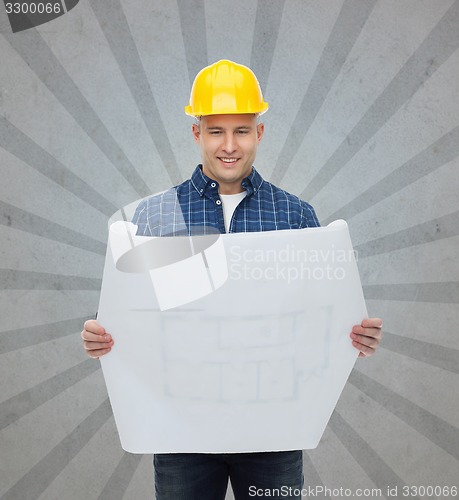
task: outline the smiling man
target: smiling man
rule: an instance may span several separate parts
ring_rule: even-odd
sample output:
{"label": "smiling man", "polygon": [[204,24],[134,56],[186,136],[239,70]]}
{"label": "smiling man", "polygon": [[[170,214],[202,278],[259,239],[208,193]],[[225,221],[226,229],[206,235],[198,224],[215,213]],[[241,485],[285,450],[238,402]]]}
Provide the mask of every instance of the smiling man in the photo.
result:
{"label": "smiling man", "polygon": [[258,145],[262,138],[264,130],[264,123],[257,124],[256,114],[234,114],[232,115],[214,115],[204,116],[199,119],[199,123],[192,126],[193,136],[200,147],[202,162],[202,171],[204,175],[219,182],[219,194],[234,194],[244,191],[241,185],[242,180],[251,173]]}
{"label": "smiling man", "polygon": [[[257,150],[264,133],[264,126],[257,118],[268,109],[255,76],[249,68],[227,60],[222,60],[203,69],[194,81],[189,104],[184,111],[198,120],[192,127],[193,136],[200,148],[202,163],[196,167],[190,179],[162,194],[143,200],[137,208],[133,221],[138,227],[136,234],[150,236],[172,236],[176,234],[190,234],[203,228],[224,233],[296,229],[320,226],[314,210],[308,203],[264,180],[253,166]],[[158,454],[154,456],[156,499],[161,500],[224,500],[229,477],[236,500],[251,498],[253,489],[274,493],[269,498],[301,498],[297,493],[303,486],[303,466],[301,449],[275,452],[215,454]],[[380,318],[371,318],[354,327],[350,335],[352,343],[360,352],[360,357],[373,355],[382,336]],[[113,338],[94,320],[88,320],[81,334],[87,354],[94,359],[109,352],[114,346]],[[284,496],[285,490],[292,493]]]}

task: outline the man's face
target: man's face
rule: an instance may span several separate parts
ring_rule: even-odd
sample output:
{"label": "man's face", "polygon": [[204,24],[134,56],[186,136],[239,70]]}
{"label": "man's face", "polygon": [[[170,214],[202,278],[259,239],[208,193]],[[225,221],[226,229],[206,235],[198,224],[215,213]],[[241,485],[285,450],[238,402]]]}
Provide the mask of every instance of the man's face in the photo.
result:
{"label": "man's face", "polygon": [[194,124],[192,128],[195,140],[200,146],[203,168],[203,173],[219,183],[219,193],[224,194],[234,194],[242,191],[241,181],[250,174],[258,146],[261,140],[265,126],[261,123],[257,125],[256,116],[252,114],[232,114],[230,115],[211,115],[201,117],[199,125]]}

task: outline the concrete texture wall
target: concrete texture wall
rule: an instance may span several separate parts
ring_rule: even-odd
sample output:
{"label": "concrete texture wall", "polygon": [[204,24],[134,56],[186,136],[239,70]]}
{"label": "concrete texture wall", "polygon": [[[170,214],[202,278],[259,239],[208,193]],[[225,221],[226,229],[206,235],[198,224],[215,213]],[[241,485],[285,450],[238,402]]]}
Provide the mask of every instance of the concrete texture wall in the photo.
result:
{"label": "concrete texture wall", "polygon": [[97,308],[109,217],[121,206],[186,179],[200,158],[190,133],[191,120],[183,112],[194,76],[200,68],[223,57],[251,66],[257,74],[271,110],[264,116],[266,131],[256,164],[264,177],[313,203],[323,224],[337,218],[347,219],[359,257],[359,265],[370,315],[384,317],[385,340],[375,358],[358,361],[318,448],[305,453],[305,484],[341,488],[381,488],[384,496],[388,487],[408,485],[458,486],[459,470],[459,157],[459,1],[447,0],[211,0],[81,0],[70,12],[41,26],[12,34],[3,5],[0,9],[0,367],[0,496],[1,500],[153,499],[152,457],[126,454],[120,446],[98,361],[86,360],[79,335],[83,323]]}

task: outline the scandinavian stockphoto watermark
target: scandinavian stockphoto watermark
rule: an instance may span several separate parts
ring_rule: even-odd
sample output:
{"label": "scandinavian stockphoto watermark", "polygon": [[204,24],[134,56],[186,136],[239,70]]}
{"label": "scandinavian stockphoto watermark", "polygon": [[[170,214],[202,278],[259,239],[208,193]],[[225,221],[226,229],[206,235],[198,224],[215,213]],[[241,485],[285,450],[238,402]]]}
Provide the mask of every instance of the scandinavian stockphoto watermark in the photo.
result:
{"label": "scandinavian stockphoto watermark", "polygon": [[358,256],[356,251],[352,250],[335,249],[333,245],[329,249],[298,248],[291,244],[286,244],[280,248],[273,249],[245,248],[235,245],[230,247],[228,257],[228,266],[230,278],[237,280],[283,280],[289,284],[297,280],[312,280],[316,281],[327,280],[343,280],[346,275],[347,264],[357,260]]}
{"label": "scandinavian stockphoto watermark", "polygon": [[63,15],[77,5],[80,0],[26,0],[16,1],[4,0],[5,9],[8,17],[12,32],[14,33],[26,30],[48,22]]}
{"label": "scandinavian stockphoto watermark", "polygon": [[398,498],[402,497],[409,498],[454,498],[458,496],[458,486],[412,486],[406,485],[400,486],[396,485],[383,488],[360,488],[330,487],[322,485],[306,486],[300,489],[285,485],[278,488],[262,488],[252,485],[248,489],[249,497],[275,498],[314,498],[318,497],[341,498],[376,498],[381,497],[392,498],[390,497]]}

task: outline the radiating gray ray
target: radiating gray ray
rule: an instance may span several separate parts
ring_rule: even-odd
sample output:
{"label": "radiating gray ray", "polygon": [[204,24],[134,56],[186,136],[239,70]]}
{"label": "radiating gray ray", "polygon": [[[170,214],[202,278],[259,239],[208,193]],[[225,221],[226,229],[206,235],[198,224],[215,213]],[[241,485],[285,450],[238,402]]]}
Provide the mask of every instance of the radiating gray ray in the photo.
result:
{"label": "radiating gray ray", "polygon": [[349,382],[362,392],[380,404],[386,409],[402,420],[408,425],[424,436],[458,460],[459,460],[459,430],[455,427],[421,407],[398,394],[355,369],[354,368],[349,378]]}
{"label": "radiating gray ray", "polygon": [[41,460],[1,497],[1,500],[36,499],[44,492],[49,485],[107,421],[112,416],[112,412],[108,398],[67,436],[58,444]]}
{"label": "radiating gray ray", "polygon": [[123,456],[115,469],[109,479],[101,493],[98,497],[98,500],[122,500],[125,493],[143,456],[141,455],[136,455],[125,452]]}
{"label": "radiating gray ray", "polygon": [[23,210],[0,200],[0,224],[34,234],[78,248],[101,255],[105,255],[106,251],[106,245],[84,234],[77,232],[53,222],[39,216]]}
{"label": "radiating gray ray", "polygon": [[367,142],[435,72],[454,52],[459,46],[459,1],[456,1],[437,24],[416,51],[412,55],[347,136],[326,163],[318,172],[300,195],[304,199],[312,199],[351,159]]}
{"label": "radiating gray ray", "polygon": [[24,271],[9,269],[0,269],[0,277],[1,289],[40,290],[91,290],[100,291],[101,285],[101,279],[80,277],[30,271]]}
{"label": "radiating gray ray", "polygon": [[100,364],[94,360],[88,359],[64,371],[45,381],[6,400],[0,404],[0,430],[1,430],[25,415],[26,415],[65,390],[87,377],[100,368]]}
{"label": "radiating gray ray", "polygon": [[5,353],[32,346],[52,340],[58,339],[70,335],[75,335],[83,329],[84,322],[89,318],[87,316],[40,325],[35,325],[28,327],[5,331],[0,332],[0,355]]}
{"label": "radiating gray ray", "polygon": [[275,184],[280,184],[293,159],[295,154],[305,137],[332,86],[374,7],[376,0],[370,0],[363,2],[359,0],[345,0],[339,15],[331,32],[316,69],[313,75],[289,132],[270,179]]}
{"label": "radiating gray ray", "polygon": [[177,0],[182,34],[184,44],[190,83],[190,88],[193,81],[198,72],[209,64],[207,50],[205,9],[204,0]]}
{"label": "radiating gray ray", "polygon": [[[101,0],[90,0],[91,6],[113,54],[123,75],[156,148],[173,185],[181,183],[182,178],[168,137],[139,54],[121,4],[119,0],[111,0],[109,9]],[[149,194],[148,190],[142,196]]]}
{"label": "radiating gray ray", "polygon": [[[332,430],[372,481],[372,482],[385,493],[389,484],[391,487],[398,486],[400,491],[405,484],[399,476],[393,470],[344,419],[339,413],[335,410],[328,424]],[[414,496],[410,498],[419,498]]]}
{"label": "radiating gray ray", "polygon": [[382,343],[382,347],[389,350],[422,362],[459,374],[459,350],[442,346],[435,344],[406,337],[394,334],[384,331],[384,337]]}
{"label": "radiating gray ray", "polygon": [[8,22],[4,10],[0,8],[0,31],[3,35],[24,61],[74,119],[117,169],[126,180],[137,192],[142,197],[147,196],[151,191],[117,143],[76,85],[35,28],[24,31],[19,34],[9,34]]}
{"label": "radiating gray ray", "polygon": [[267,83],[277,41],[285,2],[285,0],[258,0],[253,40],[250,66],[257,77],[262,91],[266,91]]}
{"label": "radiating gray ray", "polygon": [[0,146],[57,184],[73,194],[86,203],[107,216],[111,216],[118,208],[110,202],[88,184],[68,169],[55,158],[17,128],[0,114]]}
{"label": "radiating gray ray", "polygon": [[[307,451],[303,451],[303,460],[304,480],[305,488],[309,485],[314,486],[324,486],[323,482],[320,477],[312,462],[310,457]],[[330,495],[321,494],[323,495],[318,495],[314,498],[330,499]]]}
{"label": "radiating gray ray", "polygon": [[324,225],[338,218],[342,218],[348,220],[385,199],[421,178],[433,172],[447,163],[455,159],[459,154],[459,125],[412,158],[359,195],[343,207],[337,210],[323,221]]}
{"label": "radiating gray ray", "polygon": [[434,282],[430,283],[410,283],[394,284],[372,285],[364,285],[363,290],[366,299],[387,300],[424,302],[445,303],[459,303],[459,282]]}
{"label": "radiating gray ray", "polygon": [[356,246],[354,248],[358,255],[359,260],[372,256],[387,253],[412,246],[435,241],[459,235],[459,212],[456,212],[428,221],[416,225],[364,243]]}

